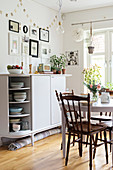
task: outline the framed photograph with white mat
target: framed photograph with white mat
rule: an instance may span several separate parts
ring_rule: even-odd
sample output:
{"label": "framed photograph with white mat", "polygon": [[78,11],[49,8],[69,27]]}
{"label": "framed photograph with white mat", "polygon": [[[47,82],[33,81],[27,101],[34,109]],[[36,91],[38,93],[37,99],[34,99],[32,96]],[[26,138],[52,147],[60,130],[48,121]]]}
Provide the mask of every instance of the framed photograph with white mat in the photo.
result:
{"label": "framed photograph with white mat", "polygon": [[11,55],[19,55],[20,53],[20,36],[17,34],[12,33],[8,33],[8,54]]}
{"label": "framed photograph with white mat", "polygon": [[30,25],[29,31],[30,29],[30,37],[33,38],[38,39],[39,31],[39,30],[31,26]]}
{"label": "framed photograph with white mat", "polygon": [[21,45],[21,51],[22,55],[29,55],[29,44],[27,42],[23,42]]}
{"label": "framed photograph with white mat", "polygon": [[39,40],[42,41],[49,42],[49,31],[41,28],[39,28]]}
{"label": "framed photograph with white mat", "polygon": [[38,58],[38,54],[39,46],[39,42],[35,40],[30,39],[29,42],[29,56],[30,54],[33,58],[34,57]]}

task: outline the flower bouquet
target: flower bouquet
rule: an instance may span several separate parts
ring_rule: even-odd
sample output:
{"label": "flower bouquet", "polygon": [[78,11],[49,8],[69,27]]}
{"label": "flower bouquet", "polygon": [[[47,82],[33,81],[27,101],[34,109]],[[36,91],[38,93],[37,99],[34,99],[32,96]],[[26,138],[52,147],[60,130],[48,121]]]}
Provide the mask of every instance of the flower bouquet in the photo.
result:
{"label": "flower bouquet", "polygon": [[88,68],[83,70],[83,74],[85,75],[84,80],[86,81],[83,82],[86,87],[90,90],[91,93],[92,91],[92,101],[97,101],[98,97],[98,94],[97,94],[100,89],[101,89],[101,84],[100,86],[101,82],[100,84],[101,81],[100,80],[102,76],[101,77],[100,71],[100,67],[95,64],[95,66],[92,66]]}

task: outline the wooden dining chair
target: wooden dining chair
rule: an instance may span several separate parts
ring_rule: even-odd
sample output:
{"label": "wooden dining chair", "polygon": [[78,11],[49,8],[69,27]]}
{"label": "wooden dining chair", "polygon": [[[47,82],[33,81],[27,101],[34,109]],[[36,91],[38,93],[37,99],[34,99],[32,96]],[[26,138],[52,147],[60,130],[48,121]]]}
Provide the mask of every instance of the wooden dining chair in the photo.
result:
{"label": "wooden dining chair", "polygon": [[[70,145],[70,139],[72,135],[78,134],[79,138],[74,141],[79,143],[80,150],[79,148],[81,158],[82,156],[82,144],[86,144],[86,141],[83,141],[83,135],[89,135],[90,137],[90,142],[87,144],[90,145],[90,170],[92,170],[92,145],[94,145],[94,151],[95,149],[95,148],[102,145],[103,144],[105,144],[106,158],[106,163],[108,163],[108,155],[107,146],[106,131],[106,127],[100,125],[92,124],[91,125],[90,119],[91,115],[90,114],[90,95],[89,93],[87,97],[77,96],[63,96],[60,92],[60,98],[62,102],[63,113],[65,117],[66,121],[66,123],[68,134],[67,151],[66,157],[65,164],[67,167],[69,153]],[[81,112],[81,105],[82,101],[86,101],[87,103],[86,110],[87,108],[87,121],[83,121],[82,119]],[[98,138],[98,133],[104,131],[104,142],[98,144],[97,142]],[[96,135],[96,138],[94,143],[92,143],[92,136],[93,136]],[[78,113],[79,113],[80,119],[77,118]],[[69,115],[67,115],[67,110],[69,111]],[[74,109],[74,114],[72,114],[73,112]],[[69,117],[70,114],[70,119]]]}
{"label": "wooden dining chair", "polygon": [[[93,120],[98,121],[100,125],[104,125],[107,126],[107,130],[109,133],[109,140],[111,141],[111,136],[112,129],[111,122],[112,118],[111,117],[111,112],[104,112],[106,113],[100,112],[100,115],[99,116],[95,115],[97,116],[91,116],[91,120]],[[102,132],[100,132],[100,140],[102,140]],[[111,151],[111,142],[110,142],[109,141],[110,147],[110,153]]]}
{"label": "wooden dining chair", "polygon": [[[69,91],[71,92],[65,92],[61,94],[64,96],[74,95],[74,90]],[[60,92],[59,94],[57,90],[55,90],[56,95],[59,105],[59,107],[61,107],[60,104]],[[74,145],[75,141],[74,143],[75,139],[75,136],[77,135],[73,136],[73,143],[72,141],[74,147]],[[62,144],[61,142],[61,151],[63,149]],[[62,113],[62,110],[61,111]]]}

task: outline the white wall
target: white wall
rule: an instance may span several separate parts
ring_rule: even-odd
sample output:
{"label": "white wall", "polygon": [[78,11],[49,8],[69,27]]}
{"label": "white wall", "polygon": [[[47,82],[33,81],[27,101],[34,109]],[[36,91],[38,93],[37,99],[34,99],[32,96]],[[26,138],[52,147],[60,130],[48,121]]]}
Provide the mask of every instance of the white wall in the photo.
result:
{"label": "white wall", "polygon": [[[30,0],[24,0],[23,2],[23,6],[18,8],[17,7],[17,3],[19,3],[19,1],[11,0],[12,1],[0,0],[0,10],[1,8],[3,12],[2,16],[0,13],[0,71],[4,72],[5,70],[6,72],[6,66],[9,64],[18,64],[17,61],[18,61],[16,56],[9,56],[8,53],[8,28],[8,23],[9,19],[14,20],[21,23],[21,25],[25,24],[29,26],[32,25],[33,25],[34,22],[38,24],[39,26],[44,28],[48,26],[52,22],[54,18],[57,13],[56,11],[48,8]],[[51,56],[53,54],[58,54],[62,52],[62,36],[56,34],[56,23],[51,27],[50,32],[50,42],[44,44],[49,44],[49,45],[52,50]],[[34,59],[33,57],[32,61],[33,65],[36,65],[40,63],[41,62],[40,58],[38,59]],[[15,16],[5,17],[6,12],[11,13],[13,11],[14,15]],[[17,10],[16,14],[14,11],[14,10],[16,6]],[[20,36],[23,35],[22,30],[19,34]],[[23,12],[24,7],[26,9],[26,13]],[[29,14],[29,18],[26,17],[27,12]],[[31,18],[33,22],[31,24],[30,22],[30,18]],[[43,61],[46,62],[48,61]],[[17,34],[16,32],[15,34]]]}
{"label": "white wall", "polygon": [[[72,77],[68,78],[67,81],[67,87],[71,88],[69,89],[74,89],[75,93],[79,93],[83,92],[83,77],[82,72],[84,65],[84,54],[83,45],[83,41],[78,43],[76,43],[73,39],[72,35],[73,31],[76,27],[77,26],[71,26],[72,23],[78,23],[88,21],[105,19],[109,18],[113,18],[113,6],[109,7],[103,8],[101,8],[89,10],[82,11],[65,14],[64,26],[65,32],[63,42],[64,53],[65,51],[78,50],[79,52],[79,66],[68,66],[67,69],[67,73],[71,73],[72,75]],[[113,21],[109,22],[102,22],[93,24],[93,29],[97,29],[113,27]],[[89,24],[83,26],[84,30],[89,29]]]}

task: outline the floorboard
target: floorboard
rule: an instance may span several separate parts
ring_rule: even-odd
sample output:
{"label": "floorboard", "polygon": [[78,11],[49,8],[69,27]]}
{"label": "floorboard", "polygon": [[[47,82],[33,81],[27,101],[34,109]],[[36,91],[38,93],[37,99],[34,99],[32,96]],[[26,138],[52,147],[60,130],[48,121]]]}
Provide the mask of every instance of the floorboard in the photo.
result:
{"label": "floorboard", "polygon": [[[37,142],[35,142],[34,146],[29,145],[16,151],[9,151],[8,152],[7,147],[1,147],[0,150],[0,170],[88,170],[89,168],[89,147],[86,148],[84,144],[83,148],[83,157],[81,158],[79,157],[77,143],[74,147],[72,146],[71,146],[68,165],[66,168],[64,165],[64,161],[63,157],[62,152],[60,149],[61,139],[61,134],[57,134],[44,139]],[[93,160],[93,169],[96,170],[109,170],[111,166],[111,153],[109,153],[109,163],[107,166],[106,163],[104,145],[96,149],[97,150],[95,160]]]}

